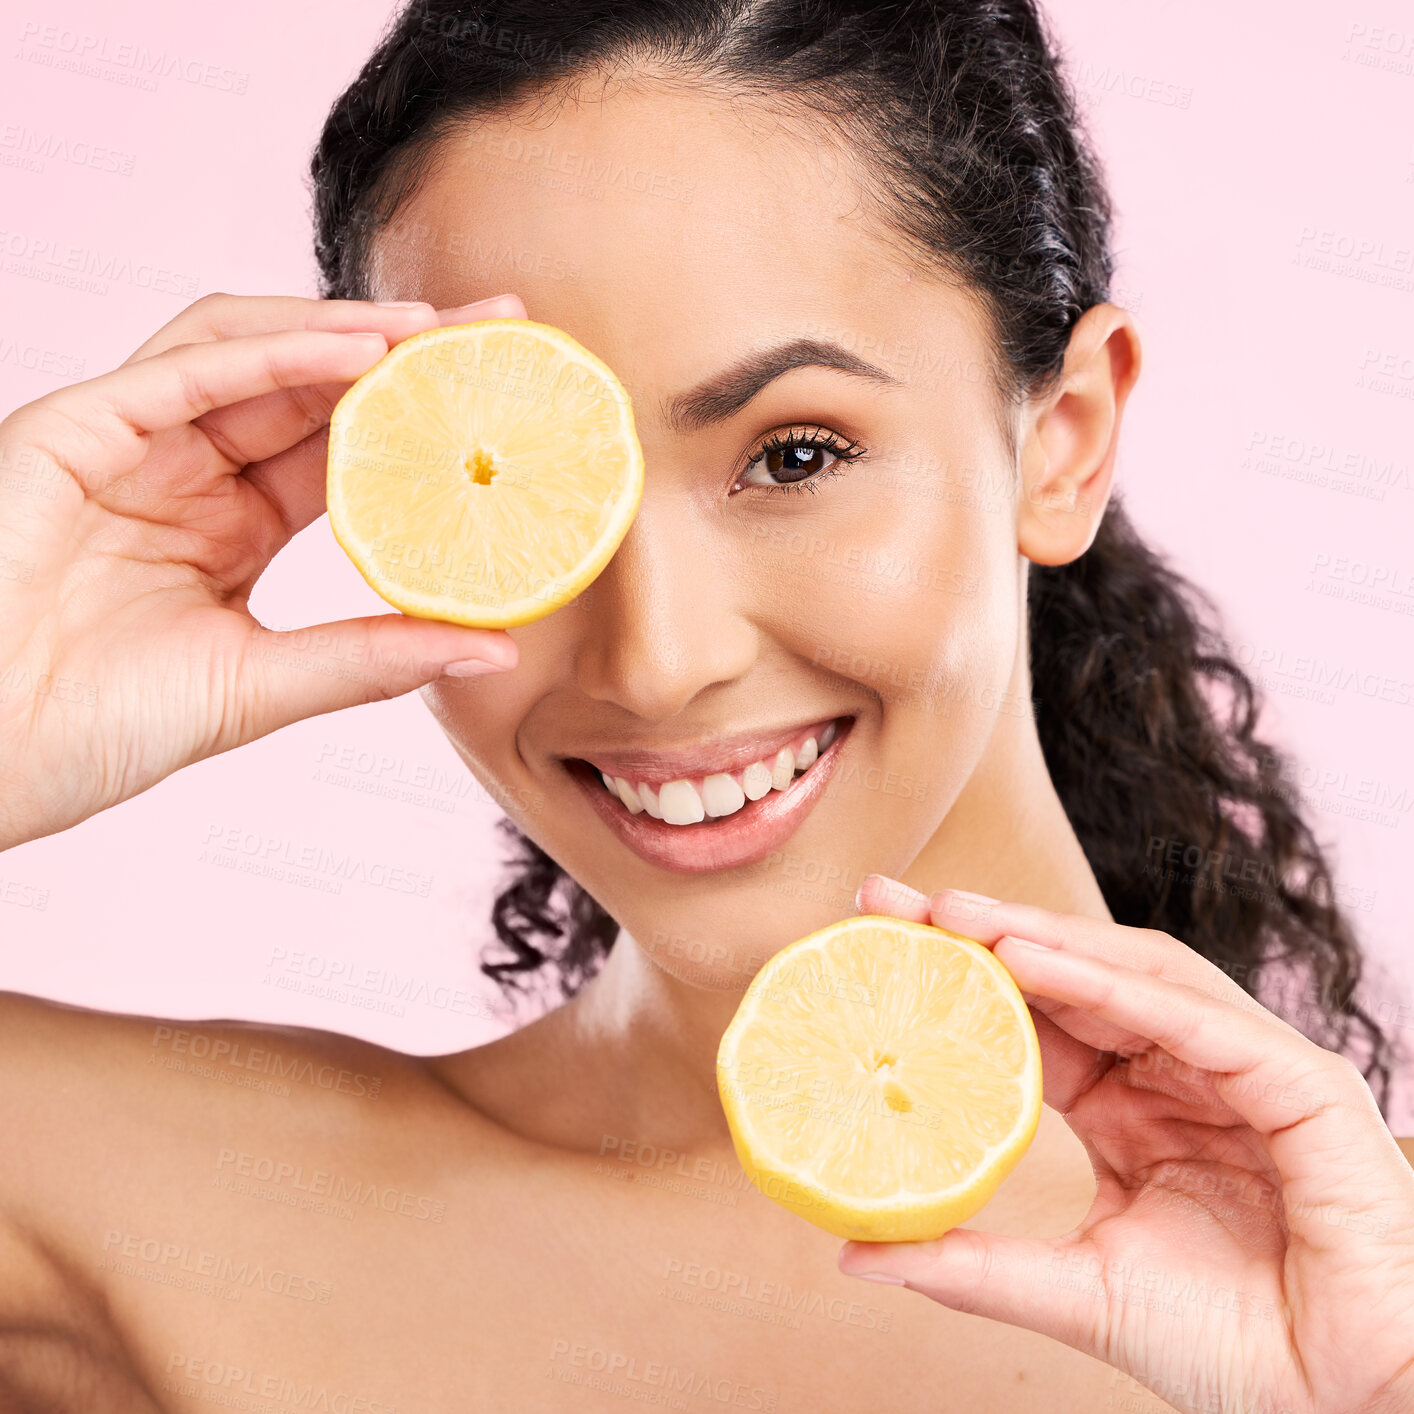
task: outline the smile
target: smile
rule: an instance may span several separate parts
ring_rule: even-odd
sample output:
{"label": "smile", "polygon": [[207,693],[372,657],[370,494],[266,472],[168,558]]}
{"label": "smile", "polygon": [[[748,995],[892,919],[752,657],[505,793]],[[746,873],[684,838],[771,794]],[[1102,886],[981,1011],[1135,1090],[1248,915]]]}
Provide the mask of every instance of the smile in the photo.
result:
{"label": "smile", "polygon": [[650,816],[674,827],[698,824],[708,817],[719,818],[733,814],[750,801],[759,800],[772,790],[785,792],[797,774],[805,773],[836,738],[837,724],[832,720],[817,732],[813,728],[780,748],[769,760],[757,759],[738,771],[720,771],[696,778],[680,778],[665,782],[631,781],[623,776],[614,776],[596,764],[605,787],[617,796],[632,815],[645,810]]}
{"label": "smile", "polygon": [[599,754],[565,760],[566,767],[589,796],[592,807],[628,847],[650,863],[681,872],[704,872],[752,863],[767,855],[791,835],[822,793],[853,723],[852,717],[821,720],[802,728],[749,738],[730,748],[708,748],[680,753]]}

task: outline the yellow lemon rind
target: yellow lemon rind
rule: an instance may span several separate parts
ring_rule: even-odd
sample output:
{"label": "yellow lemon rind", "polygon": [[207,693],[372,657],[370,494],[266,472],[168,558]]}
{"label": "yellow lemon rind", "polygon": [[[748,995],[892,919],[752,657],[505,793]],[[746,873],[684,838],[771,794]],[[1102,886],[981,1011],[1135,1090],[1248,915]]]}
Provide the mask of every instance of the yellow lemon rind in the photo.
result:
{"label": "yellow lemon rind", "polygon": [[[331,413],[326,498],[330,527],[335,539],[370,587],[384,600],[408,616],[450,622],[464,626],[503,629],[534,622],[570,602],[598,576],[622,542],[641,502],[644,480],[644,460],[629,398],[617,377],[607,365],[561,329],[531,320],[499,319],[435,328],[409,337],[397,345],[345,392]],[[338,487],[335,466],[343,430],[369,385],[364,382],[399,354],[410,353],[470,328],[491,329],[497,326],[518,330],[532,329],[564,350],[573,360],[595,370],[619,396],[633,484],[593,546],[571,569],[534,594],[502,603],[421,592],[398,584],[380,571],[348,525],[346,508]]]}
{"label": "yellow lemon rind", "polygon": [[[718,1089],[737,1157],[750,1182],[767,1198],[840,1239],[892,1242],[932,1240],[964,1222],[985,1206],[1028,1148],[1038,1127],[1042,1105],[1039,1043],[1029,1011],[1013,979],[989,948],[948,930],[882,916],[865,915],[834,923],[794,942],[771,957],[754,978],[720,1044],[717,1065]],[[740,1037],[752,1022],[752,994],[774,986],[780,974],[795,964],[803,952],[819,950],[841,932],[869,923],[932,936],[941,935],[970,952],[1000,984],[1002,992],[1012,1003],[1029,1061],[1027,1072],[1037,1079],[1026,1092],[1024,1107],[1009,1135],[991,1147],[985,1160],[963,1181],[928,1193],[906,1192],[879,1199],[843,1197],[750,1147],[751,1126],[745,1105],[729,1075]]]}

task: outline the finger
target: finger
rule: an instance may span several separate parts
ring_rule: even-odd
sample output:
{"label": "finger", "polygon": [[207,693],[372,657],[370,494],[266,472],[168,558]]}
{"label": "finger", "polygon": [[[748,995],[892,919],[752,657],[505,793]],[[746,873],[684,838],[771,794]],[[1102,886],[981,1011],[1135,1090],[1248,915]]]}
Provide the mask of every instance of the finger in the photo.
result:
{"label": "finger", "polygon": [[1062,1114],[1068,1113],[1085,1093],[1094,1087],[1113,1066],[1118,1058],[1113,1050],[1094,1046],[1071,1032],[1045,1012],[1035,998],[1026,997],[1031,1012],[1041,1058],[1044,1103]]}
{"label": "finger", "polygon": [[239,668],[243,698],[250,703],[240,739],[244,741],[318,714],[399,696],[441,678],[467,679],[513,668],[519,658],[516,644],[506,631],[470,628],[391,613],[287,631],[255,629]]}
{"label": "finger", "polygon": [[[864,880],[855,899],[860,912],[874,912],[932,924],[990,946],[1008,934],[1054,945],[1085,955],[1106,956],[1123,964],[1166,975],[1182,972],[1189,981],[1213,973],[1216,986],[1225,976],[1192,950],[1158,930],[1138,929],[1080,915],[1062,915],[1035,906],[1003,902],[980,894],[954,889],[942,890],[929,896],[880,874],[871,874]],[[1246,996],[1234,982],[1236,993]]]}
{"label": "finger", "polygon": [[179,345],[295,329],[347,332],[367,331],[383,333],[391,346],[410,334],[441,325],[493,318],[527,318],[525,306],[516,294],[506,294],[439,311],[426,301],[394,301],[334,300],[279,296],[245,296],[215,293],[202,297],[172,319],[123,362],[125,366]]}
{"label": "finger", "polygon": [[332,411],[351,383],[340,382],[281,389],[203,415],[192,424],[206,434],[219,453],[250,480],[254,469],[294,450],[308,438],[317,437],[327,459],[327,434]]}
{"label": "finger", "polygon": [[[211,439],[220,452],[236,465],[243,467],[274,457],[328,425],[333,408],[351,385],[349,381],[283,389],[216,409],[196,419],[196,423]],[[389,347],[408,335],[442,324],[456,324],[496,317],[524,317],[524,306],[516,296],[501,296],[451,310],[435,311],[426,305],[427,320],[389,339]]]}
{"label": "finger", "polygon": [[326,300],[287,296],[245,296],[214,292],[196,301],[163,326],[124,362],[124,367],[179,345],[299,329],[339,332],[382,332],[390,345],[412,333],[436,326],[437,315],[430,303],[415,301],[393,304],[353,300]]}
{"label": "finger", "polygon": [[489,299],[436,311],[439,326],[448,326],[495,318],[508,318],[523,319],[527,318],[526,308],[520,298],[513,294],[504,294]]}
{"label": "finger", "polygon": [[309,526],[325,512],[327,499],[328,430],[323,427],[277,454],[247,467],[242,475],[272,506],[290,537]]}
{"label": "finger", "polygon": [[930,919],[927,896],[897,881],[879,874],[869,874],[857,890],[855,905],[859,913],[895,917],[908,921],[928,923]]}
{"label": "finger", "polygon": [[378,333],[285,332],[180,346],[80,384],[53,392],[27,406],[26,436],[67,466],[82,468],[86,483],[101,490],[113,477],[134,470],[147,455],[149,433],[187,424],[211,409],[286,388],[333,382],[352,382],[384,355],[387,341]]}
{"label": "finger", "polygon": [[1235,980],[1188,946],[1160,930],[1132,927],[1088,916],[1062,914],[1031,905],[1001,901],[957,890],[943,890],[929,897],[930,919],[937,926],[951,929],[991,945],[1004,936],[1021,937],[1079,955],[1102,957],[1128,967],[1190,983],[1247,1010],[1265,1011]]}
{"label": "finger", "polygon": [[1136,1054],[1149,1045],[1148,1039],[1124,1028],[1116,1026],[1083,1010],[1052,998],[1040,997],[1022,991],[1033,1015],[1043,1014],[1070,1037],[1098,1052],[1116,1052],[1127,1057]]}
{"label": "finger", "polygon": [[845,1275],[868,1276],[915,1290],[949,1308],[1036,1331],[1092,1355],[1099,1355],[1102,1302],[1076,1300],[1076,1282],[1066,1274],[1093,1266],[1094,1254],[1088,1243],[1023,1239],[958,1227],[932,1241],[921,1243],[846,1243],[839,1256],[839,1268]]}
{"label": "finger", "polygon": [[[1353,1064],[1313,1043],[1268,1011],[1253,1013],[1182,983],[1103,960],[1003,937],[994,949],[1023,991],[1058,1002],[1144,1038],[1148,1045],[1125,1062],[1128,1070],[1141,1075],[1158,1069],[1197,1092],[1210,1083],[1216,1104],[1226,1106],[1266,1140],[1274,1163],[1287,1181],[1302,1177],[1339,1149],[1353,1124],[1380,1116],[1372,1095]],[[1052,1018],[1073,1034],[1073,1024],[1067,1014],[1054,1011]]]}

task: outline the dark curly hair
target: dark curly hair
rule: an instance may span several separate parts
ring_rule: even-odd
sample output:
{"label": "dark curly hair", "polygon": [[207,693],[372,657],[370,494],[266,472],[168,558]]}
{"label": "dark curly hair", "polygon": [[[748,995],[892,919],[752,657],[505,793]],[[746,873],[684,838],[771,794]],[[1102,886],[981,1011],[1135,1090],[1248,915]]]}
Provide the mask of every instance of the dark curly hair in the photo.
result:
{"label": "dark curly hair", "polygon": [[[1029,0],[411,0],[328,116],[311,167],[323,295],[365,298],[367,246],[429,169],[437,142],[470,116],[552,96],[594,72],[637,62],[768,101],[856,140],[871,165],[887,219],[924,262],[967,283],[991,313],[1000,393],[1012,399],[1054,388],[1076,320],[1110,295],[1110,203],[1046,27]],[[1267,979],[1298,977],[1280,1009],[1317,1042],[1353,1055],[1384,1109],[1397,1050],[1361,1000],[1362,956],[1336,898],[1329,866],[1302,813],[1291,763],[1257,736],[1256,690],[1219,634],[1212,605],[1140,540],[1119,501],[1112,502],[1090,549],[1071,565],[1029,568],[1029,633],[1035,718],[1049,771],[1115,920],[1170,932],[1273,1006]],[[494,903],[495,956],[482,969],[514,994],[546,981],[567,997],[592,976],[618,934],[618,924],[536,844],[503,820],[517,847],[510,881]]]}

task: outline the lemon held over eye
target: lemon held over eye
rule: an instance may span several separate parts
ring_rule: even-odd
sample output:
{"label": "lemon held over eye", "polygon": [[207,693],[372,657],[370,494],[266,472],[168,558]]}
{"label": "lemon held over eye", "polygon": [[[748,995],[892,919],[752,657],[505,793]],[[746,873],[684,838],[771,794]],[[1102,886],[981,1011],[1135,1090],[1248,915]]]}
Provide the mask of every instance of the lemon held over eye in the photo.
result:
{"label": "lemon held over eye", "polygon": [[771,958],[752,981],[718,1048],[718,1088],[738,1158],[753,1184],[774,1201],[838,1237],[864,1241],[918,1241],[937,1237],[977,1213],[1020,1159],[1035,1136],[1043,1100],[1039,1045],[1029,1011],[1012,977],[988,948],[943,929],[866,914],[831,925],[788,946]]}
{"label": "lemon held over eye", "polygon": [[348,389],[331,415],[327,479],[328,516],[335,538],[373,589],[403,613],[479,627],[507,628],[533,621],[564,605],[587,587],[617,550],[638,508],[643,486],[643,459],[626,390],[607,366],[560,329],[528,320],[499,319],[429,330],[400,342]]}

